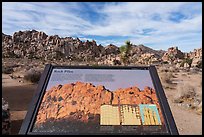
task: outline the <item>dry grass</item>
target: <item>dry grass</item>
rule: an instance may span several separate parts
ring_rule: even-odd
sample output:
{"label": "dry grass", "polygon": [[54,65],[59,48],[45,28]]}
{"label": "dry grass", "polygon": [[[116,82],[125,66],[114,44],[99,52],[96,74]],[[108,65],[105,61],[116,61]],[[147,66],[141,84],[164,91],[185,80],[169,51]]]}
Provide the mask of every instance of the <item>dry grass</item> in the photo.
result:
{"label": "dry grass", "polygon": [[175,85],[174,87],[175,83],[173,83],[173,78],[175,78],[174,74],[171,72],[160,72],[159,75],[162,85],[164,89],[174,89]]}

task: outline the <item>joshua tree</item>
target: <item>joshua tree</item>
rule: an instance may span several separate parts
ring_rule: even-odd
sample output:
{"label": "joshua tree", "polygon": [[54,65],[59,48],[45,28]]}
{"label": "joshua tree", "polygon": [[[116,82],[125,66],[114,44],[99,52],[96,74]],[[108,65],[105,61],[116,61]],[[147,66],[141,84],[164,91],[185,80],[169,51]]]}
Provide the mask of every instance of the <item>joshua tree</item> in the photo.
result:
{"label": "joshua tree", "polygon": [[130,41],[126,41],[125,43],[126,49],[126,54],[129,56],[131,48],[132,48],[132,45]]}
{"label": "joshua tree", "polygon": [[130,52],[132,45],[130,41],[126,41],[125,43],[126,44],[120,47],[121,61],[125,64],[123,65],[127,65],[128,61],[129,62],[128,58],[130,54]]}

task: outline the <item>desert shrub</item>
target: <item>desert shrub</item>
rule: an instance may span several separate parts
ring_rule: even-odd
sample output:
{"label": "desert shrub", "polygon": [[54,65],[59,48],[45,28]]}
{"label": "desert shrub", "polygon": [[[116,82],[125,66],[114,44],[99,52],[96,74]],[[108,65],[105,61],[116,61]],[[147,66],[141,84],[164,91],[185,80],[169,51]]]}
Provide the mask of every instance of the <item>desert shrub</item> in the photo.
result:
{"label": "desert shrub", "polygon": [[11,67],[6,67],[2,66],[2,73],[6,74],[10,74],[14,72],[13,68]]}
{"label": "desert shrub", "polygon": [[166,64],[165,66],[159,67],[160,72],[179,72],[179,69],[173,66],[168,65],[168,67]]}
{"label": "desert shrub", "polygon": [[202,61],[200,61],[196,66],[196,67],[201,68],[202,68]]}
{"label": "desert shrub", "polygon": [[184,67],[184,64],[187,63],[191,68],[192,60],[194,59],[186,58],[181,62],[180,67]]}
{"label": "desert shrub", "polygon": [[181,83],[177,85],[177,93],[174,98],[174,102],[177,103],[181,103],[185,101],[183,100],[192,99],[196,96],[196,92],[194,87],[190,85],[188,85],[185,83]]}
{"label": "desert shrub", "polygon": [[162,83],[166,83],[171,84],[171,79],[174,77],[172,73],[170,72],[165,72],[167,73],[162,73],[161,75],[161,79]]}
{"label": "desert shrub", "polygon": [[172,78],[175,76],[171,73],[173,72],[161,72],[163,73],[159,73],[160,78],[163,88],[167,89],[168,88],[172,89],[173,87],[174,89],[172,82]]}
{"label": "desert shrub", "polygon": [[94,67],[99,67],[99,64],[98,63],[94,63],[90,65]]}
{"label": "desert shrub", "polygon": [[167,61],[163,61],[162,64],[169,64],[169,62]]}
{"label": "desert shrub", "polygon": [[177,91],[174,97],[173,102],[178,103],[185,103],[192,109],[199,109],[199,105],[202,101],[202,99],[201,95],[198,94],[198,88],[189,84],[190,83],[185,82],[184,83],[178,84],[176,90]]}
{"label": "desert shrub", "polygon": [[26,72],[24,76],[24,80],[29,81],[27,82],[37,83],[38,83],[38,82],[40,79],[41,75],[41,71],[40,70],[30,69],[30,70]]}
{"label": "desert shrub", "polygon": [[168,72],[169,70],[168,69],[164,67],[161,67],[159,68],[160,72]]}

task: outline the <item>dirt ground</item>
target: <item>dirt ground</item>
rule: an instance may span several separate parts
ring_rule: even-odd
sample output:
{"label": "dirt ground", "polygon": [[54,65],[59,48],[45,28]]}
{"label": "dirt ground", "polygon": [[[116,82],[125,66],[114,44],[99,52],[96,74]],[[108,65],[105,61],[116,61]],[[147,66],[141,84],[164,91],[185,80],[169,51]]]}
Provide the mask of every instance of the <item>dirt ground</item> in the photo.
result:
{"label": "dirt ground", "polygon": [[[26,114],[30,103],[35,91],[37,87],[37,85],[30,84],[26,83],[20,83],[16,80],[11,79],[9,75],[3,74],[2,75],[2,96],[9,104],[11,115],[11,134],[18,134],[19,131],[24,118]],[[178,106],[178,104],[173,103],[171,99],[174,93],[175,92],[170,92],[169,90],[165,90],[166,95],[172,112],[178,129],[179,130],[179,134],[184,135],[184,134],[191,135],[193,134],[202,135],[202,115],[197,115],[194,111],[188,110],[187,110]]]}
{"label": "dirt ground", "polygon": [[202,115],[198,115],[195,111],[196,110],[189,109],[179,106],[179,104],[178,103],[174,103],[173,100],[178,91],[177,90],[176,86],[181,83],[184,82],[189,85],[193,85],[193,86],[198,88],[200,90],[197,90],[199,95],[202,96],[202,83],[201,85],[202,80],[202,76],[201,72],[199,73],[195,73],[195,74],[187,72],[173,72],[174,78],[171,79],[173,84],[169,85],[170,88],[164,88],[164,90],[173,115],[180,135],[202,135]]}
{"label": "dirt ground", "polygon": [[19,131],[24,118],[26,114],[30,103],[35,91],[37,87],[37,85],[30,84],[26,83],[20,83],[16,80],[10,79],[10,77],[11,76],[2,74],[2,96],[9,104],[10,111],[11,117],[11,134],[18,134]]}

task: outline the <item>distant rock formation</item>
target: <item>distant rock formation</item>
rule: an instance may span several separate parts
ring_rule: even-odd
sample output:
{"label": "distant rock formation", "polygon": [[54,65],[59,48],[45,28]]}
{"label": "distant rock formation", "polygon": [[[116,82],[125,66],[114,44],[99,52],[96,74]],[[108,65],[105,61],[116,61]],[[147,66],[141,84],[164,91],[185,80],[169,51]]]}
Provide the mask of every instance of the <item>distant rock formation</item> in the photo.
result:
{"label": "distant rock formation", "polygon": [[[93,41],[86,41],[82,42],[79,38],[75,38],[69,37],[62,38],[57,35],[49,36],[43,32],[34,30],[29,31],[23,31],[15,32],[12,36],[6,35],[2,32],[2,45],[3,57],[12,58],[24,58],[50,60],[61,60],[59,59],[67,60],[84,61],[82,62],[91,61],[98,61],[100,65],[105,63],[116,64],[120,64],[119,60],[114,58],[119,58],[120,51],[118,46],[112,44],[106,45],[108,46],[97,45],[96,41],[92,40]],[[158,57],[162,57],[163,51],[157,51],[147,47],[143,45],[133,45],[130,52],[131,54],[129,58],[131,60],[135,60],[133,59],[139,57],[145,53],[149,53],[153,54]]]}
{"label": "distant rock formation", "polygon": [[112,44],[109,45],[105,47],[105,51],[107,55],[112,54],[116,55],[120,53],[119,47],[116,46]]}
{"label": "distant rock formation", "polygon": [[141,64],[150,64],[155,63],[153,64],[157,63],[156,64],[161,62],[160,56],[156,55],[158,54],[150,53],[145,53],[141,55],[137,62]]}
{"label": "distant rock formation", "polygon": [[133,45],[130,52],[132,56],[135,55],[139,55],[139,56],[146,53],[148,54],[150,54],[148,53],[153,54],[157,57],[160,57],[166,52],[162,50],[154,50],[148,47],[141,44],[139,45]]}
{"label": "distant rock formation", "polygon": [[[66,37],[63,38],[56,35],[49,36],[41,31],[32,30],[28,31],[22,31],[16,32],[11,36],[2,33],[2,58],[20,58],[39,59],[47,61],[59,60],[66,61],[72,61],[83,62],[87,63],[91,61],[97,62],[99,66],[105,64],[114,65],[119,65],[124,63],[121,58],[119,45],[110,44],[106,46],[98,45],[95,40],[89,41],[82,41],[78,38]],[[130,50],[128,54],[128,64],[143,64],[147,65],[152,64],[160,64],[163,60],[163,62],[176,63],[182,62],[183,59],[188,57],[193,59],[192,67],[202,62],[202,48],[196,49],[192,52],[186,53],[181,52],[177,47],[172,47],[167,50],[169,51],[158,50],[154,50],[141,44],[137,45],[132,44]]]}
{"label": "distant rock formation", "polygon": [[202,48],[197,48],[199,49],[195,49],[193,50],[195,51],[191,52],[185,54],[186,58],[188,58],[192,59],[192,62],[191,67],[194,67],[200,65],[198,64],[202,64]]}
{"label": "distant rock formation", "polygon": [[188,53],[185,53],[185,58],[202,58],[202,48],[197,48],[199,49],[194,49],[194,50]]}
{"label": "distant rock formation", "polygon": [[98,115],[100,115],[100,106],[103,104],[118,104],[120,101],[120,104],[156,104],[160,112],[158,101],[156,94],[154,89],[147,87],[144,88],[144,90],[141,90],[137,87],[131,87],[123,89],[118,89],[112,92],[108,90],[103,86],[94,86],[93,84],[89,83],[76,82],[76,83],[67,84],[55,86],[48,90],[46,92],[43,99],[37,116],[36,122],[37,126],[38,124],[46,122],[46,120],[51,119],[55,120],[60,119],[64,119],[75,120],[83,122],[87,122],[92,120],[95,121],[99,118]]}
{"label": "distant rock formation", "polygon": [[23,31],[15,32],[12,36],[6,35],[2,33],[2,41],[3,57],[29,58],[35,58],[40,59],[51,60],[56,59],[54,60],[63,59],[72,59],[84,61],[90,60],[94,60],[95,58],[105,56],[111,54],[119,54],[119,48],[113,45],[110,45],[104,48],[102,45],[97,45],[95,41],[88,41],[83,42],[78,38],[75,39],[71,37],[60,38],[58,35],[50,36],[47,35],[43,32],[39,32],[35,30],[31,30],[33,31]]}
{"label": "distant rock formation", "polygon": [[170,48],[169,48],[167,52],[165,52],[162,58],[163,62],[164,61],[172,62],[179,59],[184,59],[184,53],[179,50],[178,47],[172,47]]}

